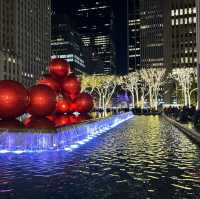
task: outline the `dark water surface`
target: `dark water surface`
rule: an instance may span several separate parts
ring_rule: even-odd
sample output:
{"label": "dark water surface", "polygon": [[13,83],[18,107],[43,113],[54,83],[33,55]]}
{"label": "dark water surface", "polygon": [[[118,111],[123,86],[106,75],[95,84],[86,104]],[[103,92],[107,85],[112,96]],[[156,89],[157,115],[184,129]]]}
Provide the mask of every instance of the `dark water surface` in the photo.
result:
{"label": "dark water surface", "polygon": [[163,119],[159,117],[147,116],[137,116],[129,121],[91,141],[91,142],[72,152],[53,152],[37,154],[24,154],[20,155],[4,154],[0,154],[0,199],[85,199],[173,199],[200,199],[200,148],[194,144],[178,130]]}

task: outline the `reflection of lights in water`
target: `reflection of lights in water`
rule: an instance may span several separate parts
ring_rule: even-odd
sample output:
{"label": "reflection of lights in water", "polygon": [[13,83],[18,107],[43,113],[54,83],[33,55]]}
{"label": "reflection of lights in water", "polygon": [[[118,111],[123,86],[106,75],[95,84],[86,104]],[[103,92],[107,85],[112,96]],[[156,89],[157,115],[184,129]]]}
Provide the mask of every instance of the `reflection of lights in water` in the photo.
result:
{"label": "reflection of lights in water", "polygon": [[128,120],[133,117],[132,113],[123,113],[125,114],[116,115],[93,122],[88,122],[83,124],[72,126],[68,126],[61,128],[57,129],[57,133],[44,133],[40,132],[36,133],[32,132],[17,133],[11,132],[3,132],[0,136],[0,154],[9,153],[19,154],[26,153],[31,153],[56,150],[56,151],[63,150],[67,151],[71,151],[78,148],[82,145],[88,142],[94,138],[107,131]]}

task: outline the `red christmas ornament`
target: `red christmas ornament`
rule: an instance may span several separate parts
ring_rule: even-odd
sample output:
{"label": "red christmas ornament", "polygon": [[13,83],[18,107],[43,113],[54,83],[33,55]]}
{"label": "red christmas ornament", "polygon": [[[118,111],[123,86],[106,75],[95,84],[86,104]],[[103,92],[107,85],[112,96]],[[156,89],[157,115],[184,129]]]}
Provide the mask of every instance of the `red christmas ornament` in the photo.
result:
{"label": "red christmas ornament", "polygon": [[0,120],[0,128],[12,129],[16,129],[24,127],[23,126],[23,124],[19,121],[15,119],[11,120]]}
{"label": "red christmas ornament", "polygon": [[63,98],[64,99],[59,99],[57,100],[56,109],[56,113],[62,114],[66,113],[70,111],[70,104],[67,100]]}
{"label": "red christmas ornament", "polygon": [[73,113],[78,111],[76,111],[77,109],[77,105],[73,102],[72,101],[69,105],[69,113]]}
{"label": "red christmas ornament", "polygon": [[39,85],[45,85],[49,87],[55,91],[58,92],[60,91],[60,85],[59,81],[54,78],[50,75],[45,75],[36,83]]}
{"label": "red christmas ornament", "polygon": [[70,125],[71,124],[75,124],[79,123],[79,121],[78,116],[76,116],[72,114],[73,115],[70,115],[68,116],[69,120]]}
{"label": "red christmas ornament", "polygon": [[92,110],[93,106],[94,106],[93,102],[93,98],[91,97],[92,96],[86,93],[83,93],[79,95],[79,96],[74,102],[76,106],[76,111],[80,113],[86,113]]}
{"label": "red christmas ornament", "polygon": [[23,121],[25,127],[28,128],[46,129],[54,128],[54,123],[46,118],[39,118],[41,117],[37,118],[32,116],[28,118]]}
{"label": "red christmas ornament", "polygon": [[50,64],[49,66],[49,70],[52,75],[59,78],[63,78],[68,75],[69,75],[70,71],[70,66],[66,60],[58,58],[54,59],[53,59]]}
{"label": "red christmas ornament", "polygon": [[56,115],[50,115],[45,117],[47,118],[47,119],[53,122],[54,122],[55,116]]}
{"label": "red christmas ornament", "polygon": [[64,95],[68,97],[72,100],[74,100],[79,94],[81,90],[81,84],[80,79],[74,76],[70,76],[68,77],[67,77],[63,80],[62,85],[62,89],[64,93]]}
{"label": "red christmas ornament", "polygon": [[24,86],[17,82],[12,80],[4,80],[0,81],[0,118],[5,119],[15,118],[19,116],[24,113],[29,103],[29,96],[27,91],[24,87]]}
{"label": "red christmas ornament", "polygon": [[90,116],[88,115],[81,115],[83,114],[77,115],[72,115],[74,114],[68,116],[69,118],[69,123],[71,124],[75,124],[84,122],[90,119]]}
{"label": "red christmas ornament", "polygon": [[56,95],[54,91],[50,88],[48,86],[42,85],[36,85],[38,86],[34,86],[29,90],[30,96],[30,104],[27,111],[32,115],[40,117],[43,117],[49,115],[53,112],[54,112],[56,105]]}
{"label": "red christmas ornament", "polygon": [[55,128],[56,127],[60,127],[68,125],[70,125],[69,116],[63,115],[58,115],[54,117]]}
{"label": "red christmas ornament", "polygon": [[79,122],[84,122],[91,119],[91,117],[89,115],[85,114],[81,114],[77,116],[78,123]]}

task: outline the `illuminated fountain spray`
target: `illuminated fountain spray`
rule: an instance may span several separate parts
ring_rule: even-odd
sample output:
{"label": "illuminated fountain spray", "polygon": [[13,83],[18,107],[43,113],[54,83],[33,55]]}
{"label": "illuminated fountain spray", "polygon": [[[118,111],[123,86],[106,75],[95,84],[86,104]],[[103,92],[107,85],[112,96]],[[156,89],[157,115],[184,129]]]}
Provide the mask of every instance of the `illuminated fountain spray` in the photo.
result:
{"label": "illuminated fountain spray", "polygon": [[133,117],[133,114],[129,112],[130,113],[125,113],[106,118],[75,125],[59,128],[54,132],[45,132],[38,129],[26,130],[26,132],[13,132],[5,131],[0,134],[0,153],[13,153],[17,154],[26,153],[42,152],[47,151],[61,151],[59,150],[71,151],[77,148],[93,139],[101,134],[106,132],[120,124],[128,120]]}

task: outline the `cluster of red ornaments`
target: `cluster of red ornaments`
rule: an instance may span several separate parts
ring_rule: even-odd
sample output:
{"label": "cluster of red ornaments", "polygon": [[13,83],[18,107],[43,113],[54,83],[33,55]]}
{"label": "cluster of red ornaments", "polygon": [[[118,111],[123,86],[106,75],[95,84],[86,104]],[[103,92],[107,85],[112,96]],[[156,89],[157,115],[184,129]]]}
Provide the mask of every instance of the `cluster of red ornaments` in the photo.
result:
{"label": "cluster of red ornaments", "polygon": [[[49,74],[45,75],[38,81],[36,85],[32,87],[27,90],[24,86],[17,82],[12,80],[4,80],[0,81],[0,128],[17,128],[21,126],[24,126],[28,128],[47,128],[58,127],[81,122],[89,119],[87,113],[92,110],[93,106],[93,100],[90,94],[85,93],[81,93],[81,83],[79,78],[74,75],[71,71],[70,65],[63,59],[57,59],[52,60],[49,66]],[[22,125],[18,120],[14,119],[25,113],[29,113],[31,117],[25,119]],[[76,112],[80,114],[72,114]]]}

